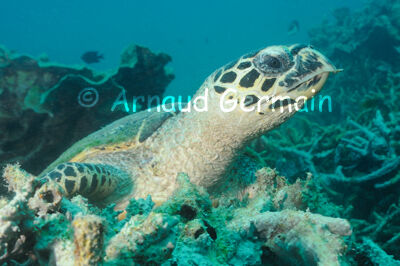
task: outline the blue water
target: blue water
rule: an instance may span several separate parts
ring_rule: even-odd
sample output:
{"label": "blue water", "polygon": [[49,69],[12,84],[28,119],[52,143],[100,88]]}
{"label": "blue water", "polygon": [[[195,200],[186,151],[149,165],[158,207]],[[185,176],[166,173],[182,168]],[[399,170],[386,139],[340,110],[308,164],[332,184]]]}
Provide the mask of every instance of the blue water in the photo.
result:
{"label": "blue water", "polygon": [[[330,19],[332,10],[344,6],[353,9],[362,7],[364,0],[324,0],[322,5],[320,0],[303,0],[269,1],[265,0],[247,1],[234,0],[230,1],[213,1],[209,0],[193,2],[185,1],[131,1],[127,0],[113,1],[79,1],[22,0],[18,1],[2,1],[0,12],[0,43],[21,53],[28,53],[35,56],[46,53],[52,61],[68,64],[81,64],[80,55],[87,50],[97,50],[105,54],[105,61],[91,67],[100,70],[108,70],[118,66],[120,52],[131,43],[143,45],[154,51],[164,52],[172,56],[173,60],[170,66],[177,77],[167,88],[166,95],[183,95],[192,94],[209,74],[218,67],[249,51],[272,44],[281,44],[299,42],[308,42],[308,29],[321,23],[322,19]],[[294,19],[300,22],[300,30],[296,35],[288,36],[287,32],[288,26]]]}

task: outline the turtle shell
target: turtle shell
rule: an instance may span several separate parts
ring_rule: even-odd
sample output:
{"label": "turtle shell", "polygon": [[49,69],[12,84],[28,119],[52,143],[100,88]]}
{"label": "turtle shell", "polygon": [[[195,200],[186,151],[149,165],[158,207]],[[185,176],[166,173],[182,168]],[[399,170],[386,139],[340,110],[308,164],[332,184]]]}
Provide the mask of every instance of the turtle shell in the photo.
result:
{"label": "turtle shell", "polygon": [[[89,153],[91,154],[108,149],[112,149],[114,150],[123,149],[117,144],[129,141],[131,145],[136,145],[144,141],[149,137],[169,118],[177,114],[177,112],[170,112],[164,111],[164,108],[157,107],[150,109],[126,116],[87,136],[74,144],[68,149],[57,159],[46,168],[39,176],[42,176],[54,168],[59,164],[70,161],[79,161],[79,157],[83,157]],[[175,104],[174,106],[166,106],[165,110],[179,110]]]}

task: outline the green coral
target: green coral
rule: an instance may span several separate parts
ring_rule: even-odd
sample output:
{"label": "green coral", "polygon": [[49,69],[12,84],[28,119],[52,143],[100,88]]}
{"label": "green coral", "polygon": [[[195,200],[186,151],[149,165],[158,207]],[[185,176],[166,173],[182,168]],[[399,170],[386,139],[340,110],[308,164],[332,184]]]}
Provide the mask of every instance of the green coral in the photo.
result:
{"label": "green coral", "polygon": [[191,220],[195,218],[207,218],[211,212],[211,208],[212,204],[208,194],[204,189],[195,185],[191,183],[189,177],[183,173],[179,173],[177,179],[178,184],[179,182],[180,189],[175,192],[169,199],[169,200],[154,211],[157,212],[167,213],[171,215],[179,215],[185,221]]}
{"label": "green coral", "polygon": [[54,241],[58,240],[69,239],[73,239],[73,231],[70,225],[70,221],[63,215],[58,213],[49,215],[44,218],[39,218],[34,221],[34,232],[37,232],[36,237],[36,244],[34,249],[38,251],[45,251]]}

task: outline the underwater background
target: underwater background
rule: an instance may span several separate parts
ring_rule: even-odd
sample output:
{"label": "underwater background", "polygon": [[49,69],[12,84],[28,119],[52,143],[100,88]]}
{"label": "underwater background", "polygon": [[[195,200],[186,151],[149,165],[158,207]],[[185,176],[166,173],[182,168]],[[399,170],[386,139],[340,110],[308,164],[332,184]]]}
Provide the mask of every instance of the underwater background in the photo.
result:
{"label": "underwater background", "polygon": [[[45,52],[53,62],[69,64],[82,64],[80,57],[83,52],[96,49],[105,55],[102,61],[92,67],[99,70],[108,70],[118,66],[120,53],[129,43],[135,43],[149,48],[153,51],[166,53],[174,59],[170,65],[176,77],[167,88],[167,95],[192,95],[212,71],[247,52],[274,44],[309,43],[308,30],[325,19],[331,19],[334,8],[345,6],[352,9],[362,6],[362,1],[325,1],[323,7],[315,0],[300,1],[294,0],[280,2],[256,0],[245,4],[241,1],[204,1],[191,3],[184,1],[167,1],[143,2],[123,0],[116,3],[105,1],[79,1],[57,2],[44,0],[39,3],[25,0],[17,2],[11,0],[5,4],[0,12],[0,32],[3,37],[2,43],[11,49],[37,56]],[[288,27],[293,20],[299,21],[300,27],[296,34],[288,36]]]}
{"label": "underwater background", "polygon": [[[200,2],[168,1],[139,2],[135,1],[74,1],[65,2],[43,1],[10,1],[3,3],[0,13],[0,155],[0,165],[3,170],[0,205],[0,263],[7,265],[73,265],[122,265],[320,265],[400,265],[400,2],[393,0],[355,1],[204,1]],[[70,199],[56,197],[43,205],[34,185],[35,176],[40,173],[64,151],[77,141],[127,114],[120,105],[115,111],[110,109],[123,87],[129,97],[191,96],[214,70],[246,53],[270,45],[295,43],[310,44],[329,58],[342,72],[330,76],[320,94],[307,104],[306,112],[301,112],[278,128],[249,143],[230,174],[238,182],[254,182],[255,186],[239,197],[226,193],[217,203],[202,188],[192,184],[184,173],[179,179],[182,188],[164,205],[156,208],[150,198],[131,201],[122,218],[111,206],[101,209],[80,195]],[[80,98],[82,90],[94,88],[101,93],[93,107],[89,98]],[[320,105],[320,97],[329,96],[331,105]],[[146,107],[138,105],[136,112]]]}

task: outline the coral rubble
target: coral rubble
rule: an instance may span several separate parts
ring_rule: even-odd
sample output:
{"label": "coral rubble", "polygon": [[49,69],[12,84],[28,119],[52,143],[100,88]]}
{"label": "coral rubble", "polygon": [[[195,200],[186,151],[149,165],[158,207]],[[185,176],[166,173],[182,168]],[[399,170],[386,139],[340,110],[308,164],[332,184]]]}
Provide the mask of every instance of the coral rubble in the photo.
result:
{"label": "coral rubble", "polygon": [[[307,211],[309,201],[303,196],[309,189],[308,184],[312,178],[291,185],[274,171],[266,168],[258,170],[256,182],[244,192],[241,200],[235,197],[225,196],[218,199],[210,197],[203,188],[190,183],[188,175],[182,174],[177,177],[180,187],[163,206],[155,207],[150,198],[137,200],[132,199],[123,216],[120,211],[114,211],[112,205],[104,209],[99,209],[80,196],[70,199],[59,199],[43,195],[44,191],[49,191],[54,188],[43,189],[43,185],[35,183],[35,178],[21,170],[18,165],[8,165],[4,174],[15,194],[14,199],[2,201],[0,227],[1,263],[8,262],[33,264],[82,265],[148,264],[179,265],[214,265],[218,264],[253,265],[260,265],[267,262],[278,264],[295,262],[304,264],[339,265],[343,259],[342,255],[346,249],[344,238],[351,235],[351,227],[345,219],[327,217]],[[60,202],[55,205],[43,205],[39,208],[32,207],[31,201]],[[219,206],[213,206],[213,200],[220,200]]]}

